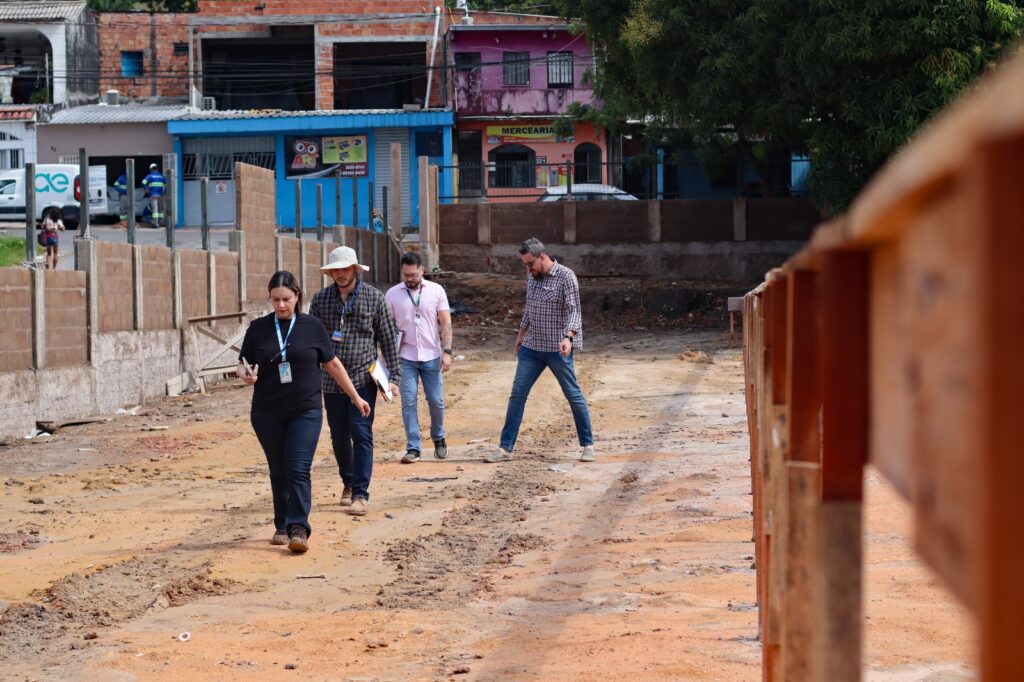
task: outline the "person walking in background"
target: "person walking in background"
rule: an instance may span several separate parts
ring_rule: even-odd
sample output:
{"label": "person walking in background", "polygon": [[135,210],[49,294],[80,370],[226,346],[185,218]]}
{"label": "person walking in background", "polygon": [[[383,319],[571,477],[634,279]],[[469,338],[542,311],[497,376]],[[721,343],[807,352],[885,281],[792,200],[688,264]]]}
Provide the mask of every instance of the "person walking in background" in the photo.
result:
{"label": "person walking in background", "polygon": [[343,246],[333,250],[321,271],[330,275],[335,283],[318,292],[312,299],[309,313],[320,319],[329,331],[335,354],[345,367],[359,394],[371,407],[369,415],[360,413],[348,395],[341,393],[335,380],[325,372],[323,376],[324,402],[335,456],[343,483],[341,506],[347,506],[349,515],[361,516],[367,514],[373,461],[373,423],[377,392],[376,384],[369,374],[370,367],[378,359],[378,347],[390,374],[391,392],[398,393],[397,383],[401,381],[401,368],[398,358],[395,325],[381,292],[360,280],[359,274],[370,269],[360,264],[356,252],[349,247]]}
{"label": "person walking in background", "polygon": [[546,367],[553,373],[570,405],[582,451],[579,461],[590,462],[596,459],[588,405],[577,382],[573,359],[573,351],[582,347],[582,322],[578,281],[573,271],[551,259],[543,243],[534,237],[523,242],[518,251],[528,273],[525,306],[515,344],[518,361],[499,446],[483,460],[487,462],[510,461],[518,436],[526,402],[531,389]]}
{"label": "person walking in background", "polygon": [[152,163],[149,168],[150,170],[149,174],[143,179],[142,184],[150,201],[151,219],[154,227],[160,227],[164,217],[163,212],[163,202],[166,186],[166,178],[160,171],[157,163]]}
{"label": "person walking in background", "polygon": [[121,174],[115,182],[114,187],[118,195],[119,211],[119,219],[121,223],[127,223],[129,209],[128,187],[126,174]]}
{"label": "person walking in background", "polygon": [[365,417],[370,414],[370,405],[360,397],[341,363],[335,356],[327,331],[317,317],[301,313],[302,292],[294,275],[287,271],[278,271],[270,279],[268,290],[273,312],[255,320],[249,325],[242,343],[237,373],[247,385],[255,385],[251,409],[251,423],[268,462],[273,500],[275,530],[270,544],[287,545],[292,552],[302,553],[308,550],[308,540],[311,530],[308,519],[311,506],[311,468],[322,425],[321,367],[349,397],[353,410]]}
{"label": "person walking in background", "polygon": [[434,446],[434,458],[445,459],[448,453],[444,425],[444,405],[442,374],[450,369],[452,361],[452,324],[448,301],[444,288],[437,284],[423,279],[424,269],[419,253],[410,251],[402,255],[400,263],[403,282],[392,287],[384,297],[398,328],[401,340],[399,352],[402,369],[400,389],[403,421],[407,436],[406,453],[400,462],[408,464],[419,461],[421,453],[421,437],[417,409],[418,382],[422,380],[424,393],[429,406],[430,420],[430,433]]}
{"label": "person walking in background", "polygon": [[53,269],[57,269],[59,256],[59,232],[65,230],[65,226],[57,209],[51,208],[46,210],[41,226],[42,231],[39,238],[40,245],[45,246],[46,250],[45,258],[46,268]]}

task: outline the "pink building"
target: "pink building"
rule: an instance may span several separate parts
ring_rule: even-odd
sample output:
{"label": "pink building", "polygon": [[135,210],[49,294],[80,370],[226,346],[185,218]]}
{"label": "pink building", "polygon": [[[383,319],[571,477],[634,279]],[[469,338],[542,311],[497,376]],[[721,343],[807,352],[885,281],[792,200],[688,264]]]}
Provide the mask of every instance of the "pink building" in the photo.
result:
{"label": "pink building", "polygon": [[568,112],[570,103],[592,104],[595,100],[589,79],[595,61],[583,35],[571,34],[566,24],[518,24],[452,25],[449,30],[449,51],[453,66],[453,96],[458,140],[459,196],[484,195],[491,197],[537,197],[547,187],[566,183],[566,162],[573,162],[573,183],[606,182],[603,163],[607,161],[606,131],[588,124],[577,124],[572,135],[560,136],[554,130],[553,119]]}

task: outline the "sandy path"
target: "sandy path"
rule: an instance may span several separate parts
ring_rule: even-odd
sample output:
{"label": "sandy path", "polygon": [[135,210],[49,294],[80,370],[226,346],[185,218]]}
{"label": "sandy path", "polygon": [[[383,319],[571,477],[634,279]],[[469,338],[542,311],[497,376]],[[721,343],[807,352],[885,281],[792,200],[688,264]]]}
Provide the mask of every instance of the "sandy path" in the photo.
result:
{"label": "sandy path", "polygon": [[[717,333],[598,336],[578,361],[584,389],[591,403],[600,456],[596,464],[580,465],[569,409],[551,376],[542,377],[531,396],[514,462],[487,466],[478,460],[497,440],[514,365],[511,354],[495,345],[469,349],[447,381],[451,459],[408,466],[396,463],[405,443],[397,405],[380,410],[371,512],[364,520],[347,517],[336,504],[341,488],[325,428],[315,463],[312,550],[299,558],[270,545],[270,495],[262,455],[246,420],[248,389],[229,387],[149,408],[148,414],[62,432],[48,442],[4,448],[0,460],[0,517],[9,519],[0,541],[1,657],[6,668],[27,678],[118,679],[424,679],[621,679],[750,680],[759,678],[747,448],[739,352],[723,346]],[[905,542],[912,526],[906,508],[874,474],[868,482],[868,658],[870,679],[959,679],[972,650],[964,614],[917,563]],[[676,357],[684,350],[696,351],[695,362]]]}

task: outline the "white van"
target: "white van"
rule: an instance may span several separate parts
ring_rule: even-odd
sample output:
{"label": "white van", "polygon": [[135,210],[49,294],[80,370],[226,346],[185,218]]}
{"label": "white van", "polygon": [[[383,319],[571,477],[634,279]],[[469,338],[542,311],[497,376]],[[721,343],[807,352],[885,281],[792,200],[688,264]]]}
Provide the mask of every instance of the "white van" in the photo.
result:
{"label": "white van", "polygon": [[[80,215],[81,191],[78,165],[64,164],[41,164],[35,166],[35,197],[36,219],[41,220],[46,209],[55,208],[59,210],[66,227],[71,228],[77,227]],[[25,169],[0,171],[0,220],[25,221]],[[89,216],[108,214],[106,166],[90,166],[89,171]]]}

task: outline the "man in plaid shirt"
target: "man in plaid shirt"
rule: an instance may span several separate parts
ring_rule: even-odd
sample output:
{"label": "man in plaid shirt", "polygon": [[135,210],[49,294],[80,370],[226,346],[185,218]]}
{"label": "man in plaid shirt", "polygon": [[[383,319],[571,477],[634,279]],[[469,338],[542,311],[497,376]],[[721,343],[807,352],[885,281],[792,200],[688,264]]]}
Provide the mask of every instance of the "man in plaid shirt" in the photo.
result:
{"label": "man in plaid shirt", "polygon": [[343,364],[360,396],[371,405],[369,417],[363,417],[328,373],[322,372],[324,403],[335,455],[344,486],[341,505],[348,506],[348,514],[361,516],[367,513],[373,458],[373,424],[378,387],[368,373],[370,366],[377,359],[379,346],[390,376],[392,394],[397,394],[401,371],[396,341],[396,326],[381,292],[360,280],[358,271],[369,271],[367,266],[359,264],[354,249],[344,246],[334,249],[321,271],[330,274],[336,282],[314,295],[308,312],[321,320],[331,336],[336,356]]}
{"label": "man in plaid shirt", "polygon": [[577,382],[573,360],[573,351],[582,347],[582,324],[578,281],[572,270],[552,260],[539,240],[531,237],[518,248],[522,262],[528,271],[525,307],[515,345],[518,361],[499,447],[483,459],[487,462],[511,461],[529,392],[545,368],[549,368],[556,378],[571,408],[582,453],[579,461],[591,462],[596,459],[588,405]]}

